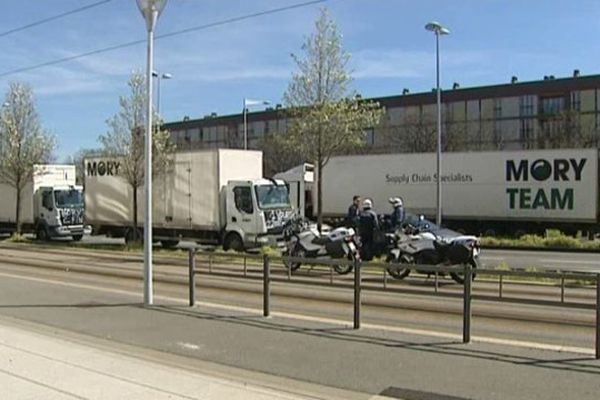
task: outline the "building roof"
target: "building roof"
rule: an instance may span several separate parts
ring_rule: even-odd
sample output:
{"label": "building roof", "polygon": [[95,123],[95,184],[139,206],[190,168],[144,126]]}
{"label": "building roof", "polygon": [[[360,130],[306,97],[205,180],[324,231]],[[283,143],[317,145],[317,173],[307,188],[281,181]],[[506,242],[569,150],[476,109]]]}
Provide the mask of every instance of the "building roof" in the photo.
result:
{"label": "building roof", "polygon": [[[542,80],[519,82],[482,86],[450,89],[442,90],[442,102],[453,102],[491,98],[523,96],[529,94],[543,96],[562,95],[566,92],[600,88],[600,75],[588,75],[560,78],[546,77]],[[437,101],[435,91],[427,92],[411,93],[365,99],[376,101],[385,107],[398,107],[433,104]],[[233,124],[238,124],[242,122],[242,113],[223,115],[224,116],[209,116],[198,119],[192,119],[165,123],[165,129],[181,129]],[[248,112],[253,122],[258,121],[267,121],[285,117],[284,113],[285,109],[269,109],[262,111]]]}

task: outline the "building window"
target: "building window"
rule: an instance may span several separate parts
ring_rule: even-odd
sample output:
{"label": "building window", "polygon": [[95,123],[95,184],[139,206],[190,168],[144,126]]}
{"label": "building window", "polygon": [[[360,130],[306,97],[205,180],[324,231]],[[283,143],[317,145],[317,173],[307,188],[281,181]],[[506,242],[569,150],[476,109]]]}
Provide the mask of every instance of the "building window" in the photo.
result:
{"label": "building window", "polygon": [[520,139],[523,144],[525,148],[530,148],[531,145],[534,138],[534,119],[522,119],[520,122]]}
{"label": "building window", "polygon": [[543,114],[556,114],[560,113],[564,110],[565,106],[565,98],[561,96],[562,97],[549,97],[541,99],[541,110]]}
{"label": "building window", "polygon": [[502,99],[498,98],[495,98],[494,101],[494,110],[493,108],[494,118],[497,119],[498,119],[502,117]]}
{"label": "building window", "polygon": [[571,110],[578,111],[580,111],[581,107],[581,100],[580,91],[575,91],[571,92],[571,102],[570,106]]}
{"label": "building window", "polygon": [[520,116],[533,116],[535,112],[534,109],[534,104],[535,96],[531,95],[520,96]]}
{"label": "building window", "polygon": [[375,133],[373,128],[368,128],[363,131],[365,140],[365,143],[368,145],[374,145],[375,143]]}

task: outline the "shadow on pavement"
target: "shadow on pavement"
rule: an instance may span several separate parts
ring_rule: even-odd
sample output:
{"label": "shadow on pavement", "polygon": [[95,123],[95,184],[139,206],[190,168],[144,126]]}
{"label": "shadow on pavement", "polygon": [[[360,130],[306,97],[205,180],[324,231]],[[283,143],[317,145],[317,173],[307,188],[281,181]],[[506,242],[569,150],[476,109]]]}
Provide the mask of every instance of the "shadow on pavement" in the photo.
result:
{"label": "shadow on pavement", "polygon": [[477,344],[470,345],[457,341],[444,341],[418,342],[379,337],[375,335],[366,335],[364,330],[356,331],[349,327],[308,328],[265,318],[259,315],[224,315],[195,310],[189,310],[176,306],[154,306],[153,310],[166,313],[181,315],[194,318],[248,326],[262,329],[320,337],[335,340],[411,350],[429,352],[439,354],[486,360],[512,364],[576,372],[596,375],[600,375],[600,363],[589,357],[549,358],[559,353],[553,352],[547,352],[549,359],[504,353],[476,348]]}

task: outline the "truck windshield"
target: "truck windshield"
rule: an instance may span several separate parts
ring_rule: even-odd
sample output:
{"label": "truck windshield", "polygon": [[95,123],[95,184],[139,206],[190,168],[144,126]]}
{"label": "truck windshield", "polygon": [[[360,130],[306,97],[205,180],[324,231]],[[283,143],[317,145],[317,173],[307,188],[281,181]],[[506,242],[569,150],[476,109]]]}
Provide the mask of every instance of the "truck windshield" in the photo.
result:
{"label": "truck windshield", "polygon": [[54,190],[55,200],[56,206],[60,208],[74,208],[83,207],[84,203],[83,194],[81,191],[74,189],[68,190]]}
{"label": "truck windshield", "polygon": [[272,209],[291,208],[288,189],[285,185],[260,185],[255,187],[256,194],[259,208],[264,209]]}

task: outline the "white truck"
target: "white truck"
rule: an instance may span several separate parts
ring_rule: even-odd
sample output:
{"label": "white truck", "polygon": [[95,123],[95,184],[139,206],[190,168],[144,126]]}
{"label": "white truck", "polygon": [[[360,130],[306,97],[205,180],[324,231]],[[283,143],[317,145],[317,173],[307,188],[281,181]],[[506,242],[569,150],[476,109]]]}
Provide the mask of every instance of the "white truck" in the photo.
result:
{"label": "white truck", "polygon": [[[284,225],[292,215],[288,190],[283,181],[263,179],[262,152],[226,149],[209,149],[174,153],[171,165],[168,170],[156,175],[153,181],[153,238],[167,247],[175,246],[180,240],[189,240],[204,244],[222,245],[226,249],[243,250],[276,244],[283,234]],[[131,240],[134,236],[133,219],[133,191],[123,176],[123,169],[120,159],[92,158],[85,161],[86,169],[85,180],[86,220],[93,228],[94,233]],[[143,185],[138,191],[138,237],[142,236],[144,210]]]}
{"label": "white truck", "polygon": [[[542,233],[547,229],[558,229],[571,235],[580,230],[591,235],[600,232],[598,162],[598,149],[559,149],[553,150],[536,150],[456,153],[444,153],[442,157],[442,207],[443,225],[453,229],[471,233],[520,235],[524,233]],[[377,213],[389,213],[391,209],[388,198],[398,196],[403,198],[406,209],[410,212],[434,217],[436,212],[436,155],[432,153],[419,154],[394,154],[333,157],[323,170],[323,212],[328,219],[343,218],[354,194],[373,199]]]}
{"label": "white truck", "polygon": [[[75,185],[76,181],[75,165],[35,165],[32,181],[27,182],[21,194],[20,209],[22,232],[27,233],[35,233],[38,239],[43,240],[59,237],[71,237],[76,241],[81,240],[84,233],[84,212],[83,187]],[[16,217],[17,197],[15,188],[0,181],[0,231],[4,233],[11,233],[16,231]]]}
{"label": "white truck", "polygon": [[288,187],[290,195],[290,200],[293,207],[301,217],[313,218],[313,211],[312,194],[314,178],[314,164],[304,163],[288,170],[274,175],[274,179],[282,180],[285,181]]}

